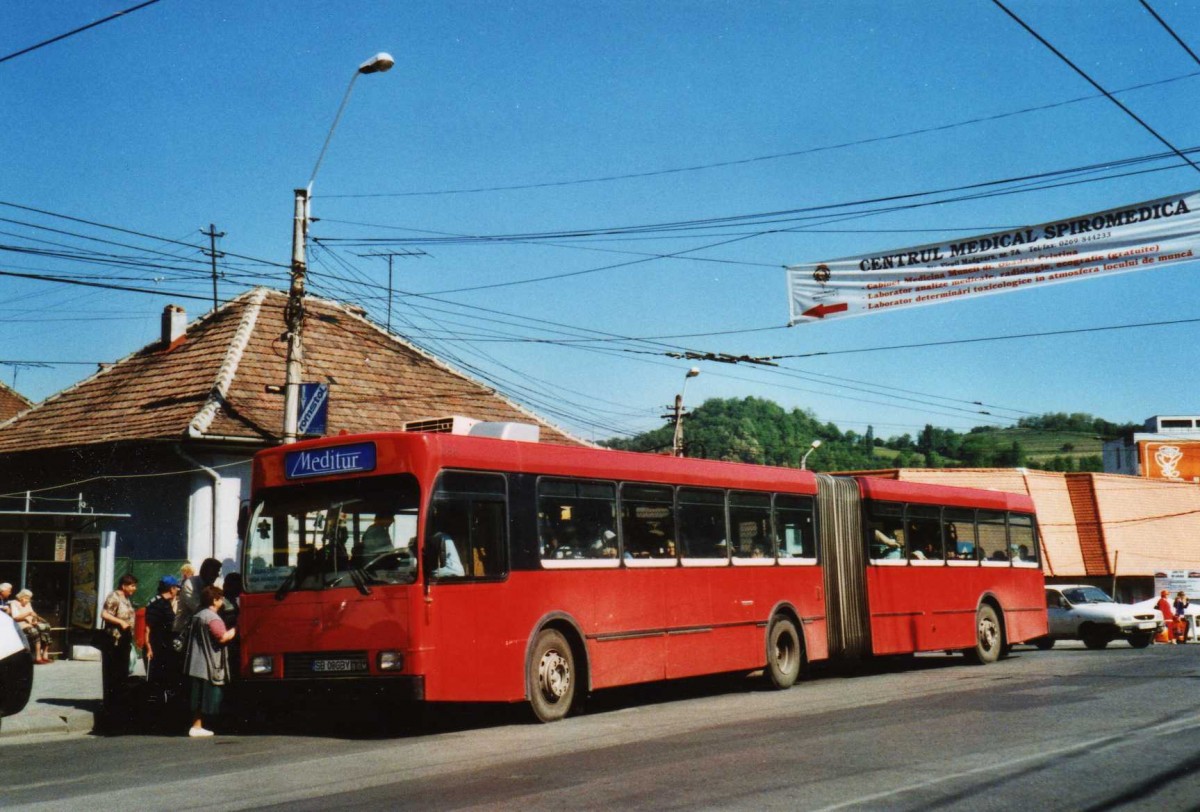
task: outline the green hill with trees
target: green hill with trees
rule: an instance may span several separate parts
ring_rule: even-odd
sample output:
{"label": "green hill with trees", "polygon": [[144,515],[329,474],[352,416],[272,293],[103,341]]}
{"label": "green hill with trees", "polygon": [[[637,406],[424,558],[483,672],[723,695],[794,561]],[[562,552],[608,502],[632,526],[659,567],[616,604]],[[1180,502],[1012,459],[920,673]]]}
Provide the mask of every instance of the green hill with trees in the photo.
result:
{"label": "green hill with trees", "polygon": [[[927,425],[916,438],[907,434],[886,438],[878,438],[870,425],[864,434],[841,430],[832,422],[820,422],[810,411],[799,409],[787,410],[767,399],[749,397],[741,399],[709,399],[686,416],[684,441],[686,456],[796,467],[814,439],[822,440],[820,448],[809,456],[807,466],[816,471],[836,471],[922,467],[945,468],[1025,467],[1061,471],[1100,471],[1102,442],[1139,427],[1135,424],[1118,424],[1083,413],[1053,413],[1022,418],[1014,428],[976,427],[964,433]],[[602,442],[606,447],[647,452],[670,453],[674,428],[669,424],[642,434]]]}

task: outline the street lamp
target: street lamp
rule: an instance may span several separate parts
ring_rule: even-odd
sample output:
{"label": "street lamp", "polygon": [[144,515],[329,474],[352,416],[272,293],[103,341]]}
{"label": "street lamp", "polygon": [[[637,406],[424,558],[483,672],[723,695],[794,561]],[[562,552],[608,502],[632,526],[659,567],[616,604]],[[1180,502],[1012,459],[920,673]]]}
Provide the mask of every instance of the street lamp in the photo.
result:
{"label": "street lamp", "polygon": [[683,457],[683,426],[682,422],[683,410],[683,398],[688,380],[699,375],[701,370],[697,367],[692,367],[686,374],[681,391],[675,396],[674,417],[673,456]]}
{"label": "street lamp", "polygon": [[806,470],[806,462],[809,455],[821,446],[822,442],[820,439],[814,439],[811,444],[810,448],[802,455],[800,470]]}
{"label": "street lamp", "polygon": [[295,189],[292,246],[291,277],[288,302],[284,313],[288,343],[287,350],[283,435],[283,443],[293,443],[298,439],[299,393],[302,374],[303,353],[301,336],[303,325],[303,301],[306,271],[306,243],[308,226],[311,221],[310,200],[312,187],[327,149],[345,108],[356,80],[361,75],[386,72],[395,64],[391,55],[381,52],[362,63],[352,77],[322,147],[306,188]]}

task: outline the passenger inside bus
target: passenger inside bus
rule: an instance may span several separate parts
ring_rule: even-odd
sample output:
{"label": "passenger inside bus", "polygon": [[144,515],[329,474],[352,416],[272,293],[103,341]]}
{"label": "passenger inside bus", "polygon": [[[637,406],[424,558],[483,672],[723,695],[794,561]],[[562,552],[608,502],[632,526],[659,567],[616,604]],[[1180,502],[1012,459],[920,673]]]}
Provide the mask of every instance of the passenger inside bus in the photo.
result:
{"label": "passenger inside bus", "polygon": [[875,544],[872,545],[872,557],[878,559],[899,559],[903,557],[903,543],[895,538],[887,535],[881,530],[876,528],[873,533]]}
{"label": "passenger inside bus", "polygon": [[371,524],[362,535],[362,554],[365,561],[370,561],[382,555],[393,552],[394,548],[391,536],[391,528],[394,522],[394,517],[390,511],[376,513]]}

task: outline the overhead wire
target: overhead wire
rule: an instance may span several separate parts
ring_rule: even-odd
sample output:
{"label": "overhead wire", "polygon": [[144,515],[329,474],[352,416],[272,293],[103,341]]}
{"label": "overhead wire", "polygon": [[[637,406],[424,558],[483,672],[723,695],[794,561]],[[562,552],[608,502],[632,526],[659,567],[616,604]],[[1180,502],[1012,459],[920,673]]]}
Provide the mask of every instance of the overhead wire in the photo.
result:
{"label": "overhead wire", "polygon": [[1054,54],[1058,58],[1108,99],[1159,141],[1170,149],[1187,164],[1200,173],[1200,167],[1150,125],[1137,115],[1066,56],[999,0],[992,0],[993,3]]}
{"label": "overhead wire", "polygon": [[[1066,100],[943,124],[890,134],[791,151],[687,166],[559,181],[503,185],[484,187],[388,193],[328,194],[319,195],[322,199],[436,196],[485,193],[571,186],[651,177],[757,163],[861,146],[949,130],[1062,107],[1095,100],[1104,97],[1098,94],[1078,97]],[[1194,72],[1183,75],[1119,88],[1112,93],[1126,93],[1195,78],[1200,72]]]}
{"label": "overhead wire", "polygon": [[0,57],[0,64],[40,49],[119,18],[159,2],[159,0],[147,0],[138,5],[116,12],[105,17],[51,38]]}

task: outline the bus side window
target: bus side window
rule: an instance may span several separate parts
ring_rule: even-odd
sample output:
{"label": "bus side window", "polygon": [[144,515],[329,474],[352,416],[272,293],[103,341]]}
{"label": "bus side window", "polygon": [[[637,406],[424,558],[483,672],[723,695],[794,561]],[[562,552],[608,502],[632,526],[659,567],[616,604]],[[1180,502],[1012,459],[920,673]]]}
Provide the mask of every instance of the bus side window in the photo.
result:
{"label": "bus side window", "polygon": [[905,549],[906,537],[903,519],[903,505],[898,503],[882,502],[871,502],[867,504],[865,531],[869,557],[873,560],[901,560],[905,558]]}
{"label": "bus side window", "polygon": [[943,515],[943,529],[946,558],[950,560],[978,560],[977,551],[975,525],[975,511],[971,509],[951,508],[945,508]]}
{"label": "bus side window", "polygon": [[647,558],[672,559],[676,557],[673,489],[668,486],[641,485],[626,483],[621,485],[621,500],[620,504],[622,531],[625,555],[634,559]]}
{"label": "bus side window", "polygon": [[677,514],[681,555],[686,558],[728,558],[728,533],[726,527],[724,491],[694,488],[679,488]]}
{"label": "bus side window", "polygon": [[1015,554],[1014,560],[1026,564],[1036,564],[1038,548],[1035,537],[1032,517],[1024,514],[1008,513],[1010,550]]}
{"label": "bus side window", "polygon": [[444,472],[440,477],[432,499],[432,507],[426,526],[424,562],[427,576],[440,580],[467,578],[499,577],[507,573],[507,510],[505,480],[502,475],[455,472]]}
{"label": "bus side window", "polygon": [[774,526],[779,558],[816,558],[815,531],[813,520],[813,498],[809,496],[800,496],[788,494],[776,494],[774,498]]}
{"label": "bus side window", "polygon": [[740,492],[730,492],[729,499],[730,524],[733,535],[732,542],[732,555],[738,558],[775,558],[775,546],[770,530],[770,495],[766,493]]}
{"label": "bus side window", "polygon": [[980,558],[987,561],[1006,562],[1010,559],[1004,511],[980,510],[977,513],[977,527]]}
{"label": "bus side window", "polygon": [[601,481],[557,479],[542,477],[538,483],[539,556],[543,559],[584,559],[617,558],[619,553],[615,523],[616,492],[614,483]]}
{"label": "bus side window", "polygon": [[908,556],[914,560],[942,560],[944,556],[942,541],[941,522],[941,508],[934,506],[909,504],[905,514],[907,528]]}

